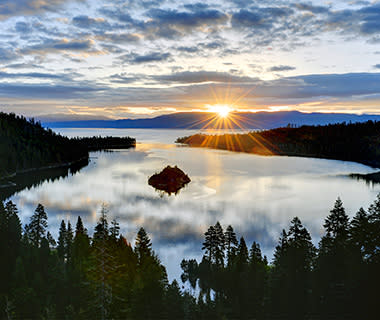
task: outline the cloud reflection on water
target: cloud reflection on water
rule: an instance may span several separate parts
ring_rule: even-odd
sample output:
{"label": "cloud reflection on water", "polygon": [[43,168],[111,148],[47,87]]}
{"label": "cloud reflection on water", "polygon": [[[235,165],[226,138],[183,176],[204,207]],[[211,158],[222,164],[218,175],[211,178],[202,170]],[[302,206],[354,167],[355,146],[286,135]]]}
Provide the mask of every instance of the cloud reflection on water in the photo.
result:
{"label": "cloud reflection on water", "polygon": [[[93,153],[90,165],[74,175],[54,182],[46,182],[39,186],[16,194],[12,200],[16,202],[22,215],[22,222],[26,223],[39,202],[43,203],[48,213],[50,230],[56,237],[61,219],[69,219],[74,225],[79,214],[91,234],[99,215],[100,207],[103,202],[108,204],[110,220],[115,217],[119,220],[122,232],[132,243],[139,227],[144,226],[152,238],[154,248],[167,267],[170,279],[180,275],[179,264],[182,258],[200,257],[204,231],[219,220],[225,227],[231,223],[239,236],[243,235],[249,244],[254,240],[260,243],[265,254],[271,255],[282,228],[287,228],[291,219],[297,214],[310,231],[316,243],[320,239],[322,224],[337,197],[341,196],[348,213],[352,216],[361,206],[368,207],[380,190],[379,186],[370,187],[363,182],[350,179],[342,174],[354,172],[368,173],[374,170],[363,165],[346,162],[316,159],[279,157],[265,157],[246,154],[204,149],[177,148],[173,145],[142,143],[135,149]],[[147,183],[148,177],[167,165],[177,165],[189,175],[192,182],[181,191],[178,196],[161,196]]]}

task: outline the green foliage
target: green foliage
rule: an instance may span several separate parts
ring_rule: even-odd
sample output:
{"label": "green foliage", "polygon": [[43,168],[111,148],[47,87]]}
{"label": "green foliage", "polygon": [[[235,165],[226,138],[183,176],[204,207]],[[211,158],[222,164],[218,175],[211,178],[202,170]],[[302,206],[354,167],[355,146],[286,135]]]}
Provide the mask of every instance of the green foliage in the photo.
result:
{"label": "green foliage", "polygon": [[44,168],[62,166],[75,168],[74,164],[84,160],[88,161],[89,151],[119,148],[127,148],[134,147],[136,143],[136,139],[129,137],[104,137],[68,138],[55,133],[50,129],[43,128],[40,123],[32,119],[28,120],[24,117],[16,115],[12,113],[8,114],[0,112],[0,179],[12,177],[15,174],[27,172],[33,170]]}
{"label": "green foliage", "polygon": [[79,216],[74,233],[69,222],[61,221],[57,245],[47,229],[47,215],[42,204],[38,206],[23,234],[16,206],[11,201],[3,205],[0,201],[0,260],[8,262],[0,264],[0,318],[13,319],[266,319],[378,319],[378,289],[380,285],[379,238],[380,194],[367,211],[361,208],[351,220],[347,217],[341,199],[337,200],[325,221],[325,234],[320,241],[318,251],[313,245],[310,234],[297,217],[292,220],[288,229],[283,231],[275,250],[273,262],[269,266],[258,243],[253,241],[249,251],[245,239],[241,236],[239,243],[231,225],[224,231],[219,221],[205,232],[204,255],[200,263],[193,259],[181,261],[181,282],[190,284],[182,290],[176,280],[169,284],[165,268],[153,250],[150,237],[143,227],[138,230],[134,248],[120,233],[118,222],[114,219],[109,226],[106,206],[102,207],[100,217],[91,240]]}
{"label": "green foliage", "polygon": [[44,236],[45,236],[47,225],[48,227],[47,218],[47,214],[46,214],[44,206],[40,204],[38,204],[38,205],[30,219],[30,223],[27,225],[25,227],[26,232],[29,240],[34,246],[39,247]]}

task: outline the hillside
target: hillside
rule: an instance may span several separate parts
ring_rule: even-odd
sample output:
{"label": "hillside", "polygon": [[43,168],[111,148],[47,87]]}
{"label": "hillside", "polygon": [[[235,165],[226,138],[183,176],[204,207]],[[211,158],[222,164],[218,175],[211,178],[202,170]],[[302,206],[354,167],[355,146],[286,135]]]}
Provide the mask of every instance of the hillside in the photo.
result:
{"label": "hillside", "polygon": [[364,122],[369,120],[380,121],[380,115],[362,115],[338,113],[304,113],[296,111],[283,111],[281,112],[234,112],[230,114],[232,121],[224,121],[219,118],[217,114],[206,112],[184,112],[162,115],[154,118],[138,119],[98,120],[70,121],[46,121],[42,118],[41,120],[44,126],[52,128],[66,128],[70,127],[79,128],[144,128],[167,129],[190,129],[215,128],[238,129],[242,128],[249,129],[271,129],[286,126],[289,124],[300,126],[301,125],[326,125],[331,123],[348,122]]}
{"label": "hillside", "polygon": [[0,113],[0,179],[16,173],[25,172],[33,169],[62,166],[69,166],[80,161],[88,161],[89,151],[111,148],[130,147],[135,145],[135,139],[129,137],[119,138],[108,137],[78,138],[70,139],[55,133],[50,129],[46,129],[38,122],[31,120],[12,114]]}
{"label": "hillside", "polygon": [[380,122],[369,121],[364,123],[340,124],[335,124],[324,126],[304,126],[297,128],[292,128],[288,127],[256,132],[252,132],[245,134],[208,135],[198,134],[177,139],[176,143],[183,143],[193,147],[204,147],[259,154],[262,155],[279,155],[323,158],[357,162],[376,167],[380,167]]}

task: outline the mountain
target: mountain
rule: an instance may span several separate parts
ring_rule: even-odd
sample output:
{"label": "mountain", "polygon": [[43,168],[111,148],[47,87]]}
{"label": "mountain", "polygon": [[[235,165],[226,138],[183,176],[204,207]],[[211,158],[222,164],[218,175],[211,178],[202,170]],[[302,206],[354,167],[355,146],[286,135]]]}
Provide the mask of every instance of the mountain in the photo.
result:
{"label": "mountain", "polygon": [[284,127],[290,124],[295,126],[308,125],[322,125],[346,122],[365,122],[369,120],[380,121],[380,115],[373,115],[365,114],[361,115],[341,113],[305,113],[297,111],[283,111],[279,112],[232,112],[227,119],[220,118],[217,114],[205,112],[185,112],[162,115],[154,118],[136,119],[102,120],[62,121],[44,121],[43,126],[51,128],[136,128],[169,129],[199,129],[206,128],[210,129],[221,128],[227,129],[230,128],[237,129],[241,128],[248,129],[270,129],[280,127]]}

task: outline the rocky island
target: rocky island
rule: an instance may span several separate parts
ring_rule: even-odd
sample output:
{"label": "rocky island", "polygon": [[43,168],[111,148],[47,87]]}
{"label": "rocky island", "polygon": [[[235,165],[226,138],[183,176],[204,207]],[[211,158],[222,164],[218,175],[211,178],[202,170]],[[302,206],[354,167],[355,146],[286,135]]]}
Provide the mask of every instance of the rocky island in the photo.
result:
{"label": "rocky island", "polygon": [[172,167],[167,165],[162,171],[151,176],[148,181],[148,184],[155,188],[157,190],[163,191],[169,194],[169,195],[173,193],[176,194],[186,185],[191,181],[188,175],[186,174],[180,169],[176,166]]}

